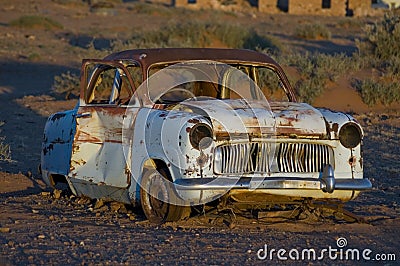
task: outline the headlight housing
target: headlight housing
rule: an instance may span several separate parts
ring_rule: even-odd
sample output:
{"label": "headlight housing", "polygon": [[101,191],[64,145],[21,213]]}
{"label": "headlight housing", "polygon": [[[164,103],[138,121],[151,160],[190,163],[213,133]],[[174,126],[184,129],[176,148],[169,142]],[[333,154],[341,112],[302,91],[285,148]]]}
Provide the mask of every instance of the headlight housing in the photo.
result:
{"label": "headlight housing", "polygon": [[213,139],[213,134],[212,130],[210,126],[204,123],[198,123],[192,127],[189,134],[191,145],[196,149],[200,150],[208,148],[212,143]]}
{"label": "headlight housing", "polygon": [[362,133],[361,129],[357,124],[353,123],[348,123],[344,125],[340,128],[339,134],[339,138],[340,142],[344,147],[349,148],[354,148],[360,144],[362,139]]}

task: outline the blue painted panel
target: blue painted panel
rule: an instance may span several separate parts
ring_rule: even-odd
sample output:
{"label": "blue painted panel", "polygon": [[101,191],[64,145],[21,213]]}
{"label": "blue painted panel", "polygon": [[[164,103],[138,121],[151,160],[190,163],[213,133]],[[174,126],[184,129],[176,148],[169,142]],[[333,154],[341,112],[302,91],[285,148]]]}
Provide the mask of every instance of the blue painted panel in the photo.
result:
{"label": "blue painted panel", "polygon": [[70,169],[70,163],[72,151],[72,146],[76,130],[76,117],[77,109],[56,113],[50,116],[47,121],[45,126],[41,154],[41,166],[43,170],[58,174],[67,175]]}

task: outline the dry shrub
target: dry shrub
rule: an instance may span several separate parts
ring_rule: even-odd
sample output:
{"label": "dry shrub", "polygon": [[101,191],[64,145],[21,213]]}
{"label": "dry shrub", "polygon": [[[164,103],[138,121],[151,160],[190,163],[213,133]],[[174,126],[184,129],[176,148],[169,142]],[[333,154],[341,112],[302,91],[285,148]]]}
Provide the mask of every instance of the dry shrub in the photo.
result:
{"label": "dry shrub", "polygon": [[354,57],[360,61],[366,67],[372,67],[378,70],[376,75],[366,80],[355,82],[354,86],[357,88],[364,102],[370,106],[379,103],[386,105],[400,101],[400,18],[399,14],[391,12],[386,14],[382,20],[365,27],[365,38],[356,42],[358,52]]}
{"label": "dry shrub", "polygon": [[[4,142],[5,137],[1,136],[0,137],[0,161],[12,161],[11,158],[11,153],[10,146],[8,144],[4,144],[3,140]],[[0,121],[0,127],[4,125],[4,122],[2,121]],[[0,131],[1,133],[1,129]]]}
{"label": "dry shrub", "polygon": [[19,18],[10,22],[10,25],[13,26],[23,28],[35,28],[51,30],[52,29],[62,29],[63,27],[61,24],[49,18],[43,16],[33,15],[24,15],[26,16],[22,16]]}
{"label": "dry shrub", "polygon": [[336,81],[338,77],[358,67],[352,60],[352,59],[344,54],[326,55],[328,54],[314,53],[312,54],[308,53],[302,54],[298,53],[282,54],[278,56],[278,60],[281,64],[295,68],[300,76],[294,77],[288,76],[301,101],[312,103],[317,97],[323,93],[328,82],[329,81]]}
{"label": "dry shrub", "polygon": [[301,38],[309,40],[329,40],[331,37],[331,33],[326,26],[325,26],[321,24],[306,24],[302,25],[299,25],[295,30],[295,36]]}

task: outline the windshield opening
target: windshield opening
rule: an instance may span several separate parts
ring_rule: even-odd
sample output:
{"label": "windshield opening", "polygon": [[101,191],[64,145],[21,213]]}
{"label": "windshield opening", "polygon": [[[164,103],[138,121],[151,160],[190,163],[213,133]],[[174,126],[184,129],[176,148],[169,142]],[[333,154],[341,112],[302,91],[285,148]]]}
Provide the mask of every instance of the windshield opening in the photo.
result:
{"label": "windshield opening", "polygon": [[259,100],[265,98],[271,101],[287,101],[289,100],[282,85],[283,84],[275,71],[271,67],[263,65],[237,64],[225,64],[217,62],[188,62],[177,64],[160,64],[152,66],[149,70],[148,75],[149,77],[148,82],[149,96],[154,103],[167,104],[180,102],[191,99],[198,100],[213,98],[218,99],[236,99]]}

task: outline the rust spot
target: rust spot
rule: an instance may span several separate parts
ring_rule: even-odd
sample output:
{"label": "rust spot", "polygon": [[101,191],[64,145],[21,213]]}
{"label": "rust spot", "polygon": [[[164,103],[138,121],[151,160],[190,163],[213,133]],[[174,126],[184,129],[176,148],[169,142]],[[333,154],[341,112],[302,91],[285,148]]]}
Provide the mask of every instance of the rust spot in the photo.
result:
{"label": "rust spot", "polygon": [[354,166],[356,165],[357,161],[357,160],[356,156],[352,156],[351,158],[350,156],[348,163],[349,161],[349,165],[353,167]]}
{"label": "rust spot", "polygon": [[79,151],[80,148],[79,145],[74,144],[73,147],[73,154],[74,154]]}
{"label": "rust spot", "polygon": [[191,131],[191,127],[187,127],[186,130],[187,134],[188,133]]}
{"label": "rust spot", "polygon": [[98,143],[102,142],[101,139],[97,138],[98,137],[93,136],[89,133],[84,132],[82,131],[78,131],[76,135],[76,140],[82,142]]}
{"label": "rust spot", "polygon": [[152,108],[153,109],[163,110],[167,108],[169,106],[165,104],[154,104]]}
{"label": "rust spot", "polygon": [[277,135],[286,136],[295,135],[298,137],[302,137],[311,138],[309,137],[316,138],[320,138],[324,137],[324,135],[319,133],[316,133],[306,129],[288,128],[281,127],[277,127],[276,129],[276,133]]}
{"label": "rust spot", "polygon": [[209,159],[209,155],[206,155],[202,150],[200,155],[196,160],[197,164],[201,167],[199,168],[203,168],[206,163],[207,163]]}
{"label": "rust spot", "polygon": [[196,119],[194,119],[194,118],[187,121],[190,123],[191,123],[195,124],[200,122],[200,120]]}
{"label": "rust spot", "polygon": [[106,114],[112,116],[121,116],[125,114],[126,108],[107,107],[103,107],[99,110],[98,106],[97,108],[94,109],[94,111],[98,111],[103,112],[101,113]]}
{"label": "rust spot", "polygon": [[338,132],[339,127],[338,123],[334,123],[332,126],[332,130],[336,133]]}

